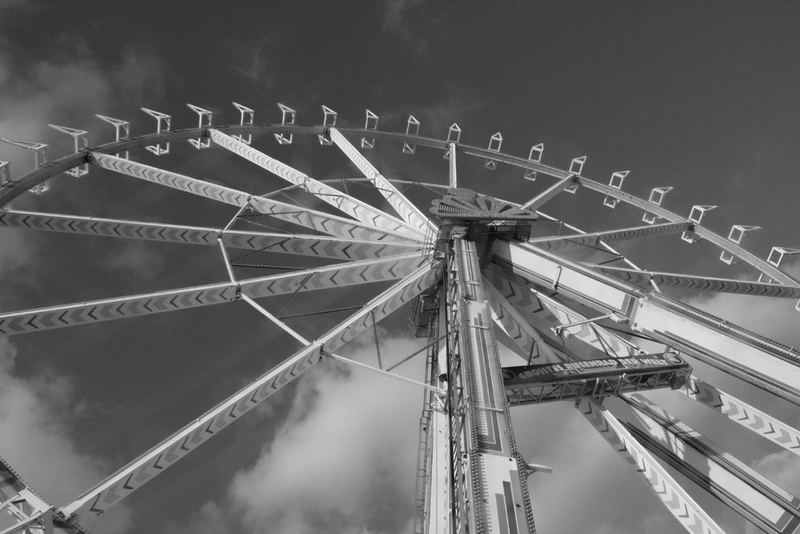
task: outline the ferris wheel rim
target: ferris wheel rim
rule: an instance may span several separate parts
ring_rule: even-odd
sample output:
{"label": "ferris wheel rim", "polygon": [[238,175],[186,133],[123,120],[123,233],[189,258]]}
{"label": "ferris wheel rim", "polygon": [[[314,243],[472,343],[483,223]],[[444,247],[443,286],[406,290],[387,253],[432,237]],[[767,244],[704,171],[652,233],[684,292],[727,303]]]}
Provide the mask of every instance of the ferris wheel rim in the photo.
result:
{"label": "ferris wheel rim", "polygon": [[[211,130],[217,130],[229,135],[254,134],[272,134],[323,135],[328,127],[320,125],[314,126],[271,124],[264,123],[256,125],[242,125],[234,124],[171,130],[138,136],[90,147],[48,163],[25,174],[0,190],[0,209],[35,186],[71,169],[91,162],[91,153],[113,154],[161,143],[203,138],[208,140]],[[800,287],[800,281],[768,262],[756,256],[743,247],[725,238],[721,235],[657,204],[584,176],[578,175],[580,185],[672,222],[690,224],[697,235],[773,280],[782,284]],[[571,175],[569,171],[505,153],[462,143],[453,143],[457,149],[470,156],[501,162],[521,168],[538,172],[563,180]],[[351,136],[367,136],[414,144],[448,151],[450,144],[446,140],[374,129],[336,127],[338,131]]]}

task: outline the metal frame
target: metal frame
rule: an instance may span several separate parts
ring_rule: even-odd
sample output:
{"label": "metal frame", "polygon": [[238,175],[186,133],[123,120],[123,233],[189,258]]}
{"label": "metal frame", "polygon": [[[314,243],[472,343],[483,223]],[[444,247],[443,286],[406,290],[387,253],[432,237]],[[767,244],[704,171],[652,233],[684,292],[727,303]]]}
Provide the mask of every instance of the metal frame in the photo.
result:
{"label": "metal frame", "polygon": [[[420,434],[422,519],[414,529],[421,534],[442,528],[454,532],[535,532],[526,479],[531,470],[517,452],[501,381],[492,321],[508,334],[528,361],[569,361],[601,354],[614,359],[642,351],[632,340],[638,336],[682,351],[790,402],[800,404],[800,353],[661,294],[661,285],[794,298],[800,297],[800,283],[779,269],[782,257],[796,250],[776,246],[764,261],[739,246],[745,232],[758,227],[734,225],[726,239],[699,225],[704,214],[715,206],[696,205],[685,218],[660,206],[669,187],[654,188],[647,201],[621,191],[628,171],[614,172],[607,186],[582,175],[587,156],[572,159],[568,171],[542,164],[543,144],[533,145],[527,159],[501,153],[503,136],[497,131],[484,149],[461,143],[461,128],[454,123],[443,140],[419,136],[420,121],[410,115],[404,134],[378,131],[378,116],[367,109],[364,129],[336,128],[337,112],[323,105],[323,123],[316,127],[295,125],[296,111],[280,103],[281,125],[254,124],[254,110],[234,103],[240,114],[239,125],[213,126],[209,110],[189,105],[198,115],[198,128],[171,130],[171,115],[141,108],[156,120],[157,133],[130,138],[129,122],[98,115],[116,129],[116,141],[89,148],[85,131],[53,126],[75,138],[75,153],[48,163],[44,144],[4,140],[34,151],[35,170],[15,179],[6,164],[0,165],[0,206],[28,191],[44,193],[49,179],[62,172],[82,177],[93,165],[238,207],[238,212],[223,229],[0,209],[0,226],[219,247],[229,282],[0,314],[0,333],[19,333],[239,300],[243,301],[304,345],[296,354],[58,511],[41,502],[39,516],[23,516],[13,532],[33,526],[47,531],[54,520],[60,528],[80,531],[80,522],[107,509],[326,356],[342,359],[332,352],[377,322],[424,291],[441,291],[447,351],[437,354],[438,333],[428,347],[428,378],[421,385],[427,392],[423,421],[431,427]],[[348,137],[360,139],[361,149],[372,149],[379,140],[398,141],[407,155],[422,147],[440,150],[449,161],[448,184],[423,184],[438,188],[457,187],[457,156],[479,157],[491,171],[504,164],[523,168],[525,180],[551,175],[557,182],[517,208],[536,210],[562,192],[574,193],[581,187],[603,194],[603,205],[614,209],[621,201],[641,210],[648,225],[586,234],[568,225],[575,233],[534,238],[527,245],[494,238],[483,271],[474,239],[455,230],[437,252],[427,243],[440,229],[348,141]],[[792,532],[799,520],[797,501],[666,413],[637,397],[627,398],[645,429],[620,421],[602,404],[605,396],[675,383],[668,375],[648,378],[644,375],[621,386],[567,382],[544,391],[524,391],[528,399],[570,398],[604,437],[633,461],[670,510],[689,532],[719,532],[719,528],[654,460],[653,452],[704,486],[758,526],[772,532]],[[291,183],[289,187],[303,190],[344,213],[345,218],[237,190],[128,160],[130,150],[143,148],[162,156],[179,140],[186,140],[199,149],[219,145]],[[744,262],[759,271],[758,283],[642,270],[608,245],[613,242],[680,232],[689,243],[701,238],[720,248],[723,263]],[[335,287],[401,279],[322,337],[310,342],[255,298]],[[295,135],[316,135],[322,145],[336,145],[397,212],[391,215],[328,184],[337,180],[317,180],[249,146],[257,134],[272,134],[279,144],[292,144]],[[692,376],[684,393],[788,450],[800,454],[800,431]],[[237,279],[228,248],[318,256],[348,262],[264,277]],[[232,225],[257,212],[335,237],[239,230]],[[596,248],[626,262],[630,268],[580,264],[554,252],[576,246]],[[744,480],[755,493],[737,493],[702,471],[703,459],[717,462]],[[780,505],[787,515],[773,521],[760,512],[759,497]],[[693,464],[682,457],[676,439],[698,451]],[[439,261],[446,261],[445,283],[439,290]]]}

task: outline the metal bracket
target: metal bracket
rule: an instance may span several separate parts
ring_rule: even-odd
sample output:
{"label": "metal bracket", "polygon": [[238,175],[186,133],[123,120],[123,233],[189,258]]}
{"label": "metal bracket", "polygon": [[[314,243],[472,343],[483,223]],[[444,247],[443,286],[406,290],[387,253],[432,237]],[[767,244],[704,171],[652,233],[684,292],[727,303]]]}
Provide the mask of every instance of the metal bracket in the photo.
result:
{"label": "metal bracket", "polygon": [[317,135],[320,145],[325,146],[329,146],[333,144],[328,133],[328,128],[335,126],[338,115],[334,110],[324,105],[321,106],[323,113],[323,133]]}
{"label": "metal bracket", "polygon": [[[660,206],[666,194],[674,188],[670,186],[666,187],[657,187],[652,189],[649,198],[649,202],[658,206]],[[648,224],[653,224],[659,217],[652,213],[646,211],[643,216],[642,221]]]}
{"label": "metal bracket", "polygon": [[[740,244],[743,237],[746,232],[761,229],[761,226],[733,225],[728,236],[728,240],[738,245]],[[730,265],[734,262],[735,256],[731,253],[725,250],[723,250],[720,255],[720,260],[726,264]]]}
{"label": "metal bracket", "polygon": [[[34,169],[38,169],[47,163],[47,145],[43,143],[32,142],[17,140],[6,138],[0,138],[0,141],[19,147],[33,151],[34,163]],[[46,181],[36,185],[29,189],[30,192],[38,195],[49,191],[49,183]],[[10,165],[6,163],[3,167],[5,168],[9,183],[11,182],[10,177]]]}
{"label": "metal bracket", "polygon": [[[74,149],[76,154],[88,148],[88,144],[87,131],[68,127],[51,124],[47,125],[57,131],[70,135],[74,141]],[[80,177],[89,173],[88,162],[84,163],[64,172],[67,174],[74,177]]]}
{"label": "metal bracket", "polygon": [[[454,122],[448,129],[447,142],[449,147],[452,147],[453,144],[459,143],[462,131],[462,130],[458,124]],[[450,156],[450,148],[444,152],[443,158],[447,160]]]}
{"label": "metal bracket", "polygon": [[[141,110],[157,120],[157,129],[156,133],[161,133],[165,131],[170,131],[171,127],[171,116],[160,112],[143,107],[141,107]],[[170,143],[168,140],[167,142],[154,145],[149,145],[144,148],[158,156],[169,154],[170,148]]]}
{"label": "metal bracket", "polygon": [[[405,134],[408,136],[419,136],[420,122],[412,115],[410,115],[408,119]],[[416,146],[415,144],[410,144],[407,142],[403,143],[402,151],[403,153],[412,155],[415,154]]]}
{"label": "metal bracket", "polygon": [[[290,108],[282,103],[277,104],[282,114],[281,125],[287,126],[295,124],[296,113],[294,109]],[[291,144],[293,141],[293,134],[275,133],[274,136],[279,145]]]}
{"label": "metal bracket", "polygon": [[[718,207],[714,205],[693,205],[687,220],[699,225],[705,213]],[[697,237],[694,231],[694,225],[692,225],[682,232],[681,239],[684,241],[691,244],[697,241]]]}
{"label": "metal bracket", "polygon": [[[622,186],[624,180],[631,171],[627,170],[625,171],[617,171],[612,174],[609,183],[609,187],[619,190],[621,190]],[[603,202],[603,206],[608,207],[614,209],[618,203],[619,203],[620,199],[612,197],[605,196]]]}
{"label": "metal bracket", "polygon": [[[496,132],[490,137],[489,144],[487,148],[490,151],[499,153],[501,149],[503,138],[501,132]],[[492,159],[487,159],[484,164],[484,168],[494,171],[497,167],[497,161]]]}
{"label": "metal bracket", "polygon": [[[198,128],[208,128],[212,126],[213,117],[213,113],[209,110],[187,103],[187,107],[197,113],[199,118]],[[209,137],[201,137],[194,139],[188,139],[188,142],[197,149],[204,149],[210,147],[211,141]]]}
{"label": "metal bracket", "polygon": [[[574,158],[570,164],[569,173],[579,177],[582,171],[583,167],[587,160],[587,156],[583,156]],[[573,194],[575,193],[580,185],[578,181],[575,181],[574,183],[564,188],[563,190],[568,193]]]}
{"label": "metal bracket", "polygon": [[[233,106],[240,112],[240,126],[253,125],[254,121],[254,110],[236,102],[232,102]],[[252,141],[252,134],[239,134],[231,136],[239,141],[249,145]]]}
{"label": "metal bracket", "polygon": [[[771,265],[777,268],[779,268],[783,260],[784,256],[800,254],[800,249],[796,249],[790,248],[773,246],[766,261]],[[774,279],[762,273],[758,277],[758,282],[773,283]]]}
{"label": "metal bracket", "polygon": [[[130,135],[130,123],[127,121],[99,114],[94,115],[105,122],[115,127],[115,140],[118,141],[129,139]],[[129,159],[129,151],[125,151],[124,153],[120,153],[114,154],[117,156],[125,159]]]}
{"label": "metal bracket", "polygon": [[[528,160],[538,163],[541,163],[541,159],[543,154],[544,146],[542,142],[531,147],[529,155]],[[532,169],[526,169],[523,178],[530,181],[535,181],[537,177],[536,171]]]}
{"label": "metal bracket", "polygon": [[[365,109],[365,121],[364,130],[377,130],[379,122],[379,117],[375,113],[368,109]],[[375,137],[366,138],[368,137],[361,137],[361,148],[366,150],[373,149],[375,145]]]}

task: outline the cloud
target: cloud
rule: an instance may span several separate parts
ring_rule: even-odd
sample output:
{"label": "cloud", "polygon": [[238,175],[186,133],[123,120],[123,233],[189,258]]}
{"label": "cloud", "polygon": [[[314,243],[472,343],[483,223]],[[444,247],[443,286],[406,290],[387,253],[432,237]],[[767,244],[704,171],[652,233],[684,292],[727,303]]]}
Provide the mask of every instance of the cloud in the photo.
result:
{"label": "cloud", "polygon": [[[69,503],[82,491],[100,481],[109,469],[101,460],[87,456],[76,450],[68,421],[80,416],[78,408],[83,405],[76,396],[72,383],[69,378],[42,370],[28,379],[15,375],[17,347],[5,337],[0,337],[0,450],[4,459],[31,485],[32,489],[52,504],[58,506]],[[98,522],[98,529],[111,534],[125,532],[131,523],[130,509],[122,505]]]}
{"label": "cloud", "polygon": [[[272,442],[266,445],[256,461],[236,474],[221,502],[208,502],[183,525],[167,524],[163,532],[216,532],[263,532],[265,524],[276,532],[353,534],[410,532],[413,519],[418,427],[423,391],[418,387],[329,360],[308,372],[299,383],[290,410]],[[384,332],[381,336],[381,349],[384,362],[395,362],[422,346],[419,340],[391,337]],[[375,365],[376,359],[370,334],[354,345],[349,357]],[[406,376],[421,380],[423,355],[396,370]]]}
{"label": "cloud", "polygon": [[783,451],[770,454],[757,461],[753,466],[755,470],[763,474],[768,478],[789,492],[794,495],[800,495],[800,459],[797,455],[790,451]]}
{"label": "cloud", "polygon": [[[327,365],[301,384],[287,420],[253,466],[238,473],[231,487],[232,501],[241,512],[246,527],[253,532],[266,523],[274,525],[276,531],[297,532],[397,532],[404,529],[413,513],[413,495],[418,423],[422,395],[419,388],[377,376],[367,371]],[[383,338],[381,352],[388,361],[395,361],[410,352],[409,340]],[[374,362],[374,347],[362,345],[356,349],[355,358]]]}
{"label": "cloud", "polygon": [[[800,347],[800,331],[797,327],[800,320],[800,313],[794,310],[797,299],[771,298],[746,296],[726,293],[705,295],[689,300],[690,304],[750,330],[791,346]],[[800,278],[800,261],[782,266],[782,270],[795,278]],[[758,313],[753,312],[758,309]]]}
{"label": "cloud", "polygon": [[[70,138],[48,128],[51,123],[97,131],[100,124],[94,113],[116,114],[121,106],[129,110],[131,102],[138,103],[149,97],[160,99],[163,92],[162,78],[163,64],[151,49],[124,49],[113,66],[106,66],[86,50],[81,40],[61,42],[59,50],[46,59],[34,60],[22,64],[19,58],[0,52],[0,109],[4,110],[0,123],[0,136],[15,139],[51,143],[51,159],[72,149]],[[0,159],[11,161],[12,176],[17,177],[31,169],[34,163],[31,154],[20,148],[2,145],[0,149]]]}

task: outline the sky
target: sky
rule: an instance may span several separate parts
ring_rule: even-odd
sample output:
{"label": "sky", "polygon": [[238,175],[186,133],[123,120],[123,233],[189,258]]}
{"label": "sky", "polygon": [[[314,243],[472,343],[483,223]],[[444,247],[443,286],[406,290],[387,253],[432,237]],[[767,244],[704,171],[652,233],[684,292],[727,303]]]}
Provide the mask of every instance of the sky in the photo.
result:
{"label": "sky", "polygon": [[[703,222],[725,236],[733,223],[763,226],[745,238],[744,246],[764,258],[773,245],[800,248],[798,197],[800,121],[800,6],[787,2],[708,1],[438,3],[422,0],[319,2],[191,1],[118,3],[0,0],[0,136],[47,142],[54,157],[70,150],[68,138],[47,128],[48,122],[89,130],[92,144],[110,140],[113,131],[92,116],[98,113],[131,120],[134,133],[152,132],[154,121],[139,111],[140,105],[173,114],[175,128],[197,124],[186,102],[218,111],[224,123],[238,120],[231,100],[255,108],[257,121],[279,121],[278,101],[297,109],[299,123],[320,124],[322,103],[336,110],[343,126],[362,126],[366,107],[380,115],[382,128],[400,132],[409,113],[421,120],[421,134],[442,138],[454,120],[463,128],[462,142],[485,146],[493,132],[502,131],[504,151],[526,157],[532,144],[545,143],[544,162],[564,168],[574,156],[589,155],[584,174],[604,182],[615,170],[631,170],[623,189],[644,197],[655,186],[673,186],[663,205],[685,215],[693,204],[719,205]],[[198,450],[98,521],[92,532],[263,532],[402,533],[411,532],[419,390],[336,365],[322,365]],[[240,302],[223,309],[209,308],[0,339],[0,453],[46,498],[61,505],[295,350],[297,345]],[[552,465],[555,472],[530,478],[534,510],[540,532],[680,532],[680,527],[630,469],[568,403],[512,410],[521,451],[530,461]],[[172,245],[17,232],[0,229],[0,310],[11,310],[225,280],[215,251]],[[232,214],[228,208],[94,170],[87,178],[58,177],[48,195],[20,197],[15,208],[221,227]],[[661,393],[664,404],[797,494],[798,461],[752,439],[685,400]],[[800,346],[794,302],[691,294],[693,303],[793,346]],[[753,279],[743,267],[723,265],[703,242],[688,246],[673,235],[624,248],[644,268]],[[262,194],[280,183],[218,150],[197,153],[186,144],[159,161],[142,154],[141,160]],[[590,191],[558,197],[545,209],[586,230],[635,225],[637,213],[621,206],[611,213]],[[289,149],[264,138],[256,146],[318,178],[356,175],[341,154],[305,139]],[[527,200],[548,182],[524,183],[518,170],[501,167],[492,174],[475,161],[462,166],[463,185],[513,200]],[[447,167],[438,154],[401,155],[397,146],[379,146],[373,155],[386,175],[445,183]],[[381,330],[385,359],[400,359],[421,342],[408,340],[403,317],[396,317]],[[10,160],[14,176],[31,169],[30,153],[0,145],[0,160]],[[765,400],[759,393],[697,365],[701,371],[744,399]],[[739,517],[703,500],[727,532],[749,532]],[[298,310],[344,301],[347,294],[325,293],[293,302]],[[374,362],[374,348],[368,336],[348,350],[353,357]],[[310,336],[342,318],[299,321],[297,328]],[[768,407],[790,424],[800,425],[796,409],[769,401]],[[408,376],[421,376],[420,361],[402,368]]]}

